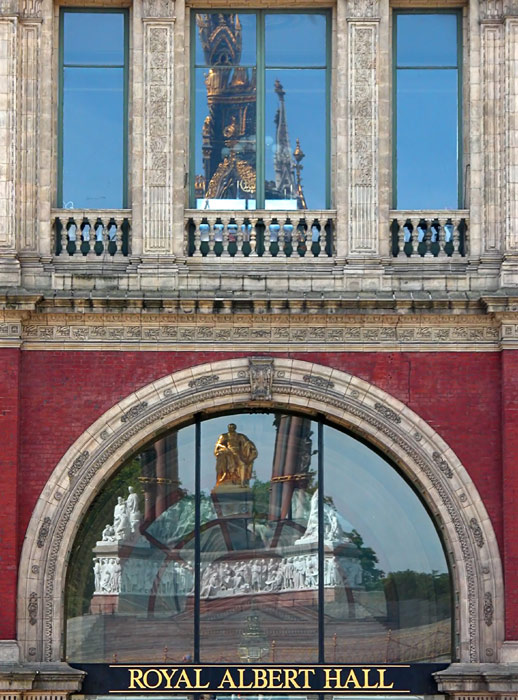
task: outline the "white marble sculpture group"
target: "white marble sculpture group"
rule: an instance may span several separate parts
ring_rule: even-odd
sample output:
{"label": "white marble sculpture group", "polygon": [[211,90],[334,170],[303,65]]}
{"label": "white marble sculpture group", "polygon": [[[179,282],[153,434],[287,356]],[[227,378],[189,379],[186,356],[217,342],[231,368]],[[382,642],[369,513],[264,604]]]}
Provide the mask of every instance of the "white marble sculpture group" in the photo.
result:
{"label": "white marble sculpture group", "polygon": [[[148,542],[140,540],[131,557],[121,562],[118,548],[138,532],[141,517],[137,492],[130,486],[127,498],[119,496],[114,508],[113,523],[105,526],[95,551],[94,566],[95,594],[127,594],[150,595],[152,590],[163,596],[192,596],[194,582],[192,562],[173,560],[164,566],[163,557],[154,559]],[[205,599],[295,591],[316,590],[318,586],[318,558],[314,547],[318,541],[318,491],[312,495],[305,533],[290,546],[278,551],[282,556],[204,561],[202,553],[201,572],[201,597]],[[362,571],[360,561],[350,554],[350,540],[342,530],[335,507],[324,502],[323,514],[324,526],[324,543],[328,549],[324,555],[324,586],[330,588],[357,587],[362,585]],[[178,541],[195,527],[193,501],[183,500],[171,507],[150,526],[149,531],[152,536],[164,542]],[[208,522],[216,516],[212,504],[208,499],[203,501],[201,522]]]}

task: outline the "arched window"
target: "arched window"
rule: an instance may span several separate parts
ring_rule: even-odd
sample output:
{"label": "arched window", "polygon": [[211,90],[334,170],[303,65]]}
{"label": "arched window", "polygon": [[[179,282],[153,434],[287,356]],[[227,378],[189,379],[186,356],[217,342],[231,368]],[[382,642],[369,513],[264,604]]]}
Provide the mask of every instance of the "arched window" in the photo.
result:
{"label": "arched window", "polygon": [[79,530],[69,564],[66,595],[66,656],[72,662],[177,662],[194,660],[203,663],[348,663],[443,662],[452,658],[450,577],[440,538],[424,505],[409,484],[386,459],[354,437],[323,422],[297,414],[240,412],[197,421],[153,441],[126,463],[97,496]]}

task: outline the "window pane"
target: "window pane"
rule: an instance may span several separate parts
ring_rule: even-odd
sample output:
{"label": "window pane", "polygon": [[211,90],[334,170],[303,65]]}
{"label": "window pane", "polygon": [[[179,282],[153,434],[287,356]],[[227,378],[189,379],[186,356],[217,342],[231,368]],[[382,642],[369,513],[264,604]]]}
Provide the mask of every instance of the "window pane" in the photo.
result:
{"label": "window pane", "polygon": [[256,64],[256,14],[241,13],[237,14],[233,13],[211,12],[195,15],[196,31],[196,65],[202,66],[243,65],[252,66]]}
{"label": "window pane", "polygon": [[120,208],[123,204],[123,128],[124,110],[123,69],[115,68],[106,69],[88,68],[64,68],[63,130],[63,206],[70,208]]}
{"label": "window pane", "polygon": [[[289,209],[316,209],[325,208],[326,194],[326,70],[310,69],[267,69],[265,78],[266,92],[265,137],[265,190],[266,208]],[[301,165],[297,167],[297,157]]]}
{"label": "window pane", "polygon": [[63,17],[64,25],[64,64],[103,65],[115,65],[122,66],[124,62],[124,13],[96,12],[65,12]]}
{"label": "window pane", "polygon": [[439,538],[429,515],[418,498],[401,476],[378,455],[355,439],[330,427],[324,427],[325,461],[324,467],[326,540],[333,540],[327,531],[330,516],[338,521],[342,542],[325,542],[326,557],[325,580],[325,654],[327,663],[388,662],[432,662],[447,661],[451,656],[451,621],[449,575],[445,558]]}
{"label": "window pane", "polygon": [[304,14],[296,13],[280,14],[274,13],[265,15],[265,60],[266,66],[326,66],[326,16],[318,14]]}
{"label": "window pane", "polygon": [[397,63],[398,67],[407,66],[457,66],[457,14],[436,14],[426,13],[424,14],[397,14]]}
{"label": "window pane", "polygon": [[90,508],[78,534],[71,557],[67,582],[67,655],[77,661],[111,663],[116,655],[117,661],[162,662],[180,662],[193,654],[192,592],[194,576],[194,469],[194,427],[190,426],[155,441],[140,453],[128,461],[103,489]]}
{"label": "window pane", "polygon": [[[270,662],[313,663],[318,660],[318,538],[316,458],[312,456],[315,445],[316,425],[310,419],[286,415],[239,414],[205,421],[202,426],[202,464],[201,481],[203,500],[213,508],[202,524],[201,543],[201,642],[200,657],[203,663]],[[241,475],[246,472],[249,479],[241,486]]]}
{"label": "window pane", "polygon": [[397,78],[397,209],[454,209],[458,207],[458,79],[457,70],[398,70]]}
{"label": "window pane", "polygon": [[195,192],[197,208],[255,209],[256,191],[256,73],[254,68],[196,68],[195,163]]}

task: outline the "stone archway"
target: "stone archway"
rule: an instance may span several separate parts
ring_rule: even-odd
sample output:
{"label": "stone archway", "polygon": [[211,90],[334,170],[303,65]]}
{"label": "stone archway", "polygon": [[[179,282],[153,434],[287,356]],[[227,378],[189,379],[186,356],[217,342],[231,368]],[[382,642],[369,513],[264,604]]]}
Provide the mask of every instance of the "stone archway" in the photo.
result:
{"label": "stone archway", "polygon": [[503,621],[503,588],[500,557],[492,525],[470,477],[454,453],[436,432],[404,404],[367,382],[329,367],[289,359],[263,357],[246,358],[201,365],[166,376],[135,392],[109,410],[84,432],[64,455],[49,479],[34,510],[23,547],[20,568],[18,603],[18,636],[24,662],[61,661],[64,621],[63,598],[68,556],[81,520],[100,487],[128,457],[156,435],[197,413],[249,406],[281,407],[321,414],[336,425],[345,427],[378,447],[399,466],[423,497],[443,535],[452,568],[456,597],[456,653],[460,662],[496,662],[504,636]]}

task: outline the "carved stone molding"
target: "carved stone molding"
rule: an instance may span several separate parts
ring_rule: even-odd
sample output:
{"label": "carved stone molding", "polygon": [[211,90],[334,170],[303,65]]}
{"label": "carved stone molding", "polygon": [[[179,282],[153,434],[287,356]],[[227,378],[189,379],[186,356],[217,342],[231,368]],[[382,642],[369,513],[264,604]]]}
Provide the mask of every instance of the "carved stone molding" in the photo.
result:
{"label": "carved stone molding", "polygon": [[249,368],[251,395],[251,400],[271,400],[272,396],[273,370],[274,362],[272,358],[249,358]]}
{"label": "carved stone molding", "polygon": [[[289,315],[285,316],[242,314],[127,314],[36,314],[22,323],[0,323],[0,345],[8,344],[12,340],[30,349],[79,348],[106,349],[159,348],[163,349],[213,347],[218,349],[240,347],[248,349],[284,350],[288,342],[292,348],[328,350],[332,347],[343,351],[357,348],[383,351],[395,349],[444,350],[497,350],[501,343],[500,326],[492,317],[419,315],[403,317],[396,315],[388,317],[368,315],[362,317],[350,315]],[[508,344],[518,342],[518,323],[506,322],[503,338]]]}
{"label": "carved stone molding", "polygon": [[[171,234],[173,203],[172,178],[173,100],[174,78],[174,25],[172,20],[158,19],[144,19],[143,29],[144,33],[144,134],[143,211],[144,253],[171,253]],[[148,0],[144,9],[148,14],[163,13],[173,6],[169,0]]]}
{"label": "carved stone molding", "polygon": [[175,4],[174,0],[144,0],[143,5],[143,18],[173,18],[175,13]]}
{"label": "carved stone molding", "polygon": [[[349,187],[349,212],[351,231],[350,250],[351,254],[375,254],[378,250],[378,95],[378,41],[379,29],[378,22],[368,21],[350,21],[348,25],[349,41],[349,93],[348,97],[349,113],[349,157],[348,170],[350,182]],[[354,3],[361,11],[361,16],[366,16],[365,12],[374,12],[375,3],[370,0]]]}
{"label": "carved stone molding", "polygon": [[[79,524],[102,485],[135,450],[165,430],[180,424],[194,412],[211,413],[253,405],[254,394],[271,392],[269,403],[272,409],[292,408],[300,411],[325,411],[328,419],[369,441],[392,459],[414,484],[440,525],[451,564],[458,604],[456,626],[460,659],[466,662],[491,661],[503,638],[503,586],[498,546],[487,513],[469,476],[453,452],[433,429],[406,406],[378,388],[343,372],[311,363],[281,358],[245,358],[191,367],[159,379],[118,403],[98,419],[68,450],[47,482],[32,516],[28,532],[46,531],[42,546],[37,546],[36,537],[26,537],[21,558],[18,599],[20,603],[18,638],[22,640],[24,659],[51,661],[61,658],[64,620],[60,602],[65,582],[67,560]],[[26,612],[33,591],[40,601],[34,624],[29,623]],[[488,624],[488,594],[495,609],[492,624]],[[258,359],[262,360],[261,377],[255,377]],[[75,478],[71,481],[69,473],[75,463]],[[78,455],[87,455],[77,467]]]}

